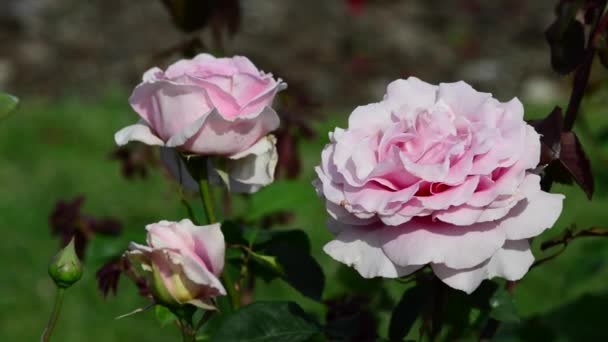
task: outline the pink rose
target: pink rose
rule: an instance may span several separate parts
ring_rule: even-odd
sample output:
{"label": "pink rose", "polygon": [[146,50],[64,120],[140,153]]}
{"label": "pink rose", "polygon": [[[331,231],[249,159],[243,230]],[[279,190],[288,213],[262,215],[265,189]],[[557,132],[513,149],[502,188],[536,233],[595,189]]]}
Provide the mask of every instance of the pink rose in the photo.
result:
{"label": "pink rose", "polygon": [[150,280],[156,299],[167,305],[183,304],[187,303],[209,309],[211,305],[210,299],[227,293],[218,278],[222,272],[224,265],[225,242],[219,223],[206,226],[195,226],[188,218],[178,222],[161,221],[147,226],[147,246],[135,243],[131,243],[127,254],[135,263],[140,265]]}
{"label": "pink rose", "polygon": [[[201,54],[190,60],[181,60],[168,67],[164,72],[158,68],[152,68],[143,75],[143,81],[134,90],[129,100],[132,107],[141,118],[137,124],[125,127],[114,135],[117,145],[123,145],[131,141],[138,141],[151,145],[157,145],[176,149],[182,152],[207,156],[219,156],[233,161],[248,156],[255,156],[247,160],[261,164],[269,164],[276,155],[276,148],[274,144],[268,149],[263,138],[279,127],[279,117],[271,107],[275,95],[287,86],[280,79],[275,80],[272,75],[260,72],[247,57],[217,58],[207,54]],[[268,184],[255,184],[257,187]],[[258,152],[264,148],[264,153]]]}
{"label": "pink rose", "polygon": [[316,168],[318,178],[315,183],[318,194],[326,199],[326,208],[331,216],[329,228],[337,237],[324,247],[325,252],[337,260],[353,267],[364,277],[402,277],[428,264],[442,281],[450,286],[471,293],[483,280],[497,276],[510,280],[521,279],[534,261],[528,239],[538,235],[555,223],[561,212],[563,195],[540,191],[540,177],[533,172],[539,162],[540,152],[539,135],[523,119],[523,106],[517,98],[502,104],[489,94],[478,92],[464,82],[446,83],[435,86],[414,78],[391,82],[383,101],[356,108],[349,118],[348,130],[337,128],[330,136],[330,143],[322,151],[322,164]]}

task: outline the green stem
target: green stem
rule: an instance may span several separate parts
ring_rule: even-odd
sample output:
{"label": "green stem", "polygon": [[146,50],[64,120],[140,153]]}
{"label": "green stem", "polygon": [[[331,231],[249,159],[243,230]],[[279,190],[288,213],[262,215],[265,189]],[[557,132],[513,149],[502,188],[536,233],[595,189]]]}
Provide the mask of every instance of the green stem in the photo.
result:
{"label": "green stem", "polygon": [[41,342],[46,342],[50,341],[51,336],[58,319],[61,310],[65,288],[59,288],[58,286],[56,293],[55,300],[52,312],[46,327],[41,338]]}
{"label": "green stem", "polygon": [[[212,224],[217,222],[213,206],[213,202],[207,178],[206,166],[199,170],[199,187],[202,203],[207,216],[207,223]],[[238,309],[240,306],[240,299],[239,295],[236,291],[234,284],[227,271],[223,272],[221,277],[227,291],[228,296],[234,310]]]}
{"label": "green stem", "polygon": [[213,207],[213,201],[210,190],[206,175],[206,172],[202,172],[202,176],[199,181],[199,188],[202,202],[207,218],[208,224],[212,224],[217,222]]}
{"label": "green stem", "polygon": [[182,197],[181,201],[185,208],[189,217],[194,224],[196,225],[200,224],[199,223],[194,214],[194,212],[192,208],[186,199]]}
{"label": "green stem", "polygon": [[182,338],[183,342],[195,342],[196,340],[196,336],[195,332],[189,324],[184,319],[180,319],[180,329],[182,334]]}

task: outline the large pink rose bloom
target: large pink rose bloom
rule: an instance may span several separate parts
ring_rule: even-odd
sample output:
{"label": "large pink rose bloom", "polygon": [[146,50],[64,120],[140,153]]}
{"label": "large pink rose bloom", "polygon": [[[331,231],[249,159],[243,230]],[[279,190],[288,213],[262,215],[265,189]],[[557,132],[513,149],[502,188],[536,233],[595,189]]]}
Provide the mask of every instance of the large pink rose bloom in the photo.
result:
{"label": "large pink rose bloom", "polygon": [[161,221],[147,226],[147,245],[131,243],[127,254],[131,260],[140,265],[148,278],[156,299],[166,305],[184,304],[189,303],[200,307],[209,309],[212,305],[211,299],[217,296],[227,294],[219,279],[224,267],[225,241],[219,224],[204,226],[196,226],[188,218],[178,222]]}
{"label": "large pink rose bloom", "polygon": [[497,276],[510,280],[521,279],[534,261],[528,239],[538,235],[555,223],[562,210],[563,195],[540,191],[540,177],[532,171],[539,164],[540,150],[539,135],[523,119],[523,106],[517,98],[502,104],[489,94],[478,92],[464,82],[431,85],[415,78],[395,81],[389,85],[383,101],[356,108],[349,118],[348,130],[336,128],[322,153],[322,164],[316,168],[318,179],[314,182],[319,195],[325,198],[327,210],[331,216],[329,228],[337,237],[324,247],[325,252],[337,260],[353,267],[364,277],[403,277],[430,263],[435,274],[449,286],[471,293],[483,280]]}

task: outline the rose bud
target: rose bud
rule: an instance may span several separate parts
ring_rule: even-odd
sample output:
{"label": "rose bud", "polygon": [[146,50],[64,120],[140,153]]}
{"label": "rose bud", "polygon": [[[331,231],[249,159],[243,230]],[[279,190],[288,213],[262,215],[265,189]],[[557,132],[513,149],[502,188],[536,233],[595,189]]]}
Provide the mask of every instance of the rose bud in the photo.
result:
{"label": "rose bud", "polygon": [[161,221],[147,226],[147,245],[131,243],[127,254],[134,265],[140,265],[148,280],[154,296],[158,303],[169,307],[186,304],[190,304],[207,309],[213,308],[211,299],[217,296],[226,294],[225,289],[218,278],[223,270],[225,246],[224,238],[219,223],[205,226],[195,226],[188,218],[178,222]]}
{"label": "rose bud", "polygon": [[118,146],[134,141],[171,148],[164,151],[163,161],[172,169],[176,168],[175,150],[189,155],[210,156],[219,164],[229,163],[229,179],[241,186],[230,187],[233,191],[252,192],[273,181],[276,156],[275,140],[266,136],[279,127],[279,117],[271,106],[277,92],[287,87],[280,79],[275,80],[272,75],[260,72],[247,57],[216,58],[208,54],[201,54],[190,60],[181,60],[168,67],[166,71],[156,68],[148,70],[143,77],[143,81],[134,90],[129,102],[141,119],[137,124],[123,128],[114,136]]}
{"label": "rose bud", "polygon": [[562,210],[563,195],[548,193],[540,189],[540,177],[533,172],[540,160],[540,139],[538,133],[523,120],[524,108],[517,98],[502,104],[489,94],[478,92],[464,82],[446,83],[435,86],[414,78],[391,82],[383,101],[356,108],[350,116],[347,129],[336,128],[322,153],[320,166],[316,168],[318,178],[314,183],[318,193],[326,201],[326,208],[331,217],[329,227],[336,238],[324,247],[324,251],[337,260],[355,268],[364,277],[403,277],[429,264],[436,276],[449,286],[470,293],[476,289],[484,279],[499,277],[514,281],[522,278],[534,261],[528,240],[554,225]]}
{"label": "rose bud", "polygon": [[49,265],[48,272],[58,288],[68,288],[78,281],[82,276],[83,271],[81,262],[76,253],[74,239],[72,238],[69,243],[54,256]]}

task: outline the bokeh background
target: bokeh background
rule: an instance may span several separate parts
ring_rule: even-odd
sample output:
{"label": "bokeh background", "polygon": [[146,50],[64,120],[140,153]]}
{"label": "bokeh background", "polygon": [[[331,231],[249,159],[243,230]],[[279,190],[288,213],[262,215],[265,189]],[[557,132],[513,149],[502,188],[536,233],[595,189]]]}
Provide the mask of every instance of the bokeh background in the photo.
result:
{"label": "bokeh background", "polygon": [[[157,325],[153,311],[120,320],[113,318],[146,304],[129,281],[121,280],[117,295],[104,298],[96,287],[95,270],[131,239],[142,239],[144,225],[162,219],[176,220],[185,216],[175,185],[159,167],[150,167],[145,178],[126,179],[115,156],[114,132],[137,119],[126,101],[144,70],[155,65],[163,67],[181,57],[182,47],[200,37],[202,51],[247,55],[260,67],[289,82],[292,99],[287,109],[294,121],[311,127],[315,133],[300,135],[288,148],[290,158],[300,161],[299,168],[251,198],[236,200],[233,213],[254,220],[280,210],[288,219],[267,221],[274,229],[300,228],[310,233],[314,255],[324,268],[326,279],[325,300],[333,300],[346,291],[369,296],[381,291],[387,302],[385,311],[374,312],[372,321],[386,331],[390,309],[402,291],[401,283],[389,280],[385,290],[377,280],[362,282],[353,271],[338,265],[322,253],[321,248],[331,237],[324,227],[325,213],[311,186],[313,171],[331,128],[346,125],[348,114],[358,105],[379,100],[390,80],[413,75],[432,83],[464,80],[504,101],[516,96],[524,102],[528,119],[545,117],[555,105],[567,102],[571,79],[552,73],[543,30],[552,22],[554,1],[498,0],[358,0],[244,0],[240,2],[240,24],[234,36],[223,32],[222,45],[210,27],[190,34],[177,30],[161,0],[1,0],[0,5],[0,89],[22,99],[18,112],[0,122],[0,226],[4,233],[0,245],[0,339],[4,341],[30,341],[39,339],[51,308],[55,289],[46,273],[47,262],[59,247],[59,239],[51,234],[48,219],[57,201],[85,196],[82,211],[90,215],[117,218],[125,228],[119,238],[94,237],[87,251],[84,279],[68,292],[55,337],[57,341],[112,341],[133,340],[156,341],[178,338],[176,328]],[[558,341],[607,340],[603,311],[608,304],[608,241],[599,239],[575,240],[560,257],[530,272],[514,293],[522,322],[501,325],[497,341]],[[556,226],[537,241],[557,236],[573,223],[582,228],[607,225],[608,144],[607,87],[602,82],[608,75],[596,66],[577,131],[592,161],[597,191],[591,203],[577,187],[555,186],[554,191],[567,194],[564,213]],[[322,318],[327,314],[320,304],[304,297],[279,281],[256,285],[255,299],[285,298],[298,301],[305,309]]]}

